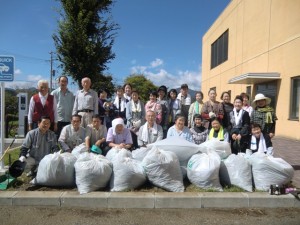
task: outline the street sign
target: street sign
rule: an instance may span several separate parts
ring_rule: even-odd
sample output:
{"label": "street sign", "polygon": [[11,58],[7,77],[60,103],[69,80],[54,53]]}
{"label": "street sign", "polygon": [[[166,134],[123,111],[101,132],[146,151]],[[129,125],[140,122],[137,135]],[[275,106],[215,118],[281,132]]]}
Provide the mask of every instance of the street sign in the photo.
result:
{"label": "street sign", "polygon": [[0,81],[13,81],[14,77],[14,61],[15,61],[13,56],[0,56]]}

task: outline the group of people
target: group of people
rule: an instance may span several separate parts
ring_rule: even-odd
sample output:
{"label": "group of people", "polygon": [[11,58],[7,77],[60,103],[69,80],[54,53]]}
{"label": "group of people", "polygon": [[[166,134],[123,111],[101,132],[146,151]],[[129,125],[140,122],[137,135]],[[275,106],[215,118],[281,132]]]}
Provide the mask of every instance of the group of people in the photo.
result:
{"label": "group of people", "polygon": [[122,87],[117,87],[114,100],[110,100],[111,95],[107,89],[99,89],[98,93],[91,88],[91,81],[87,76],[81,80],[82,90],[77,91],[75,96],[68,89],[68,79],[65,75],[58,78],[59,87],[50,93],[48,81],[42,79],[38,83],[38,93],[30,98],[28,117],[29,131],[21,148],[20,161],[26,161],[32,175],[41,159],[47,154],[57,151],[71,152],[76,147],[83,144],[88,151],[105,155],[112,147],[133,150],[172,136],[180,137],[197,145],[214,138],[231,143],[232,153],[245,152],[247,148],[254,152],[258,151],[270,154],[273,152],[271,139],[274,135],[275,131],[276,116],[273,108],[269,106],[271,99],[261,94],[257,94],[253,102],[253,109],[249,103],[249,97],[246,93],[236,96],[232,105],[229,92],[223,92],[221,96],[222,103],[216,100],[217,94],[213,88],[208,91],[208,101],[203,102],[204,97],[201,91],[196,92],[195,97],[191,97],[187,84],[182,84],[178,94],[176,89],[167,90],[167,86],[163,85],[149,93],[149,100],[145,103],[140,100],[138,90],[133,88],[131,84],[126,84]]}

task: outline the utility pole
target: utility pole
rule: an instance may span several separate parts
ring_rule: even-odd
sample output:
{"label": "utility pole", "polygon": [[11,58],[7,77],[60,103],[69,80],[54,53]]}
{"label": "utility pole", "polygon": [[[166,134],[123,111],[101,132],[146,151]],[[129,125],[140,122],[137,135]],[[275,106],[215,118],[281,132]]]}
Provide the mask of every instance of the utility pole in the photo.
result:
{"label": "utility pole", "polygon": [[53,53],[51,50],[50,54],[51,58],[50,56],[50,85],[49,90],[50,88],[49,93],[53,92],[52,91],[52,82],[53,68]]}

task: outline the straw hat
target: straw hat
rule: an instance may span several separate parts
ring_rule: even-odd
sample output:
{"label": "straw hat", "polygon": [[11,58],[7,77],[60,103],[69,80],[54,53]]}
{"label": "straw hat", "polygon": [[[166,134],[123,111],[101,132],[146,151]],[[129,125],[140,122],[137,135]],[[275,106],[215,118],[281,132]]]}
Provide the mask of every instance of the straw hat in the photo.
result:
{"label": "straw hat", "polygon": [[256,104],[256,101],[262,100],[266,100],[266,105],[269,105],[271,101],[271,99],[267,97],[263,94],[260,93],[256,95],[254,101],[253,99],[253,104]]}

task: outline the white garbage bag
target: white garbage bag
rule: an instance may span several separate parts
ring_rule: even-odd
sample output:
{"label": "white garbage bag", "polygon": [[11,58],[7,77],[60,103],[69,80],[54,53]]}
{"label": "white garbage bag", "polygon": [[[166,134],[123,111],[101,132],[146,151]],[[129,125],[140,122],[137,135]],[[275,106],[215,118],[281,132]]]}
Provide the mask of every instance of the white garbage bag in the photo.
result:
{"label": "white garbage bag", "polygon": [[71,153],[78,158],[81,153],[88,152],[87,148],[86,147],[85,143],[83,143],[79,145],[74,148]]}
{"label": "white garbage bag", "polygon": [[245,158],[245,154],[241,153],[237,154],[239,155],[232,154],[226,159],[221,163],[220,172],[220,180],[222,184],[230,185],[234,185],[243,189],[249,192],[253,192],[252,175],[251,166],[247,159]]}
{"label": "white garbage bag", "polygon": [[219,191],[223,191],[219,178],[219,170],[221,161],[219,156],[216,152],[212,151],[208,151],[208,153],[202,153],[196,154],[192,156],[188,163],[187,170],[187,176],[190,181],[190,182],[199,187],[205,189],[211,189]]}
{"label": "white garbage bag", "polygon": [[75,174],[74,165],[77,159],[75,156],[68,152],[60,154],[59,152],[54,152],[56,153],[46,155],[40,162],[38,168],[37,176],[33,182],[35,184],[48,186],[71,187],[75,185]]}
{"label": "white garbage bag", "polygon": [[142,161],[147,154],[151,149],[152,148],[142,147],[137,149],[136,149],[132,151],[132,158],[139,161]]}
{"label": "white garbage bag", "polygon": [[179,163],[178,158],[175,153],[169,151],[165,151],[158,148],[155,145],[148,153],[144,159],[143,158],[142,164],[144,168],[148,178],[151,183],[168,191],[177,192],[184,192],[183,178]]}
{"label": "white garbage bag", "polygon": [[216,138],[212,138],[211,140],[206,141],[203,143],[199,145],[200,151],[203,153],[207,153],[209,148],[210,149],[213,150],[217,152],[221,159],[226,159],[231,153],[231,148],[229,143],[228,142],[220,141]]}
{"label": "white garbage bag", "polygon": [[252,171],[254,183],[256,190],[268,191],[271,184],[275,184],[281,185],[289,183],[292,179],[294,174],[294,170],[291,165],[281,158],[274,158],[273,156],[267,155],[263,153],[256,152],[249,157],[250,164],[252,165]]}
{"label": "white garbage bag", "polygon": [[111,177],[112,171],[112,163],[107,159],[103,156],[85,152],[87,153],[81,153],[75,164],[76,183],[79,193],[82,194],[90,192],[106,187]]}
{"label": "white garbage bag", "polygon": [[128,157],[125,149],[122,149],[113,159],[112,164],[113,162],[113,173],[110,181],[110,185],[111,191],[124,191],[130,189],[134,189],[140,186],[146,182],[146,175],[143,167],[140,161],[138,161],[132,158]]}
{"label": "white garbage bag", "polygon": [[150,144],[149,147],[155,146],[165,151],[170,151],[176,154],[177,156],[181,166],[186,166],[191,156],[197,153],[201,152],[199,146],[199,145],[193,143],[186,140],[182,138],[176,137],[169,137],[169,138]]}
{"label": "white garbage bag", "polygon": [[[119,148],[112,148],[107,152],[106,156],[105,156],[108,160],[113,161],[113,158],[123,149]],[[126,150],[126,153],[127,157],[132,157],[132,153],[130,151],[124,148],[124,150]]]}

